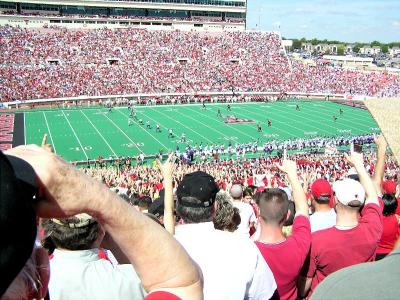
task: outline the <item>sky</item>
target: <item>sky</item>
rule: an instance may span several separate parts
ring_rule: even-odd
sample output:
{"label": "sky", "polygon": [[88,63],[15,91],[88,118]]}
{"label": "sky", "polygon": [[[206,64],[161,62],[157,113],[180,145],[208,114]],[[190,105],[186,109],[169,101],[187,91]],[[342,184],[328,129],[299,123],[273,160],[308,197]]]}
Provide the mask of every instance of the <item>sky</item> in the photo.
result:
{"label": "sky", "polygon": [[400,41],[400,0],[280,0],[247,0],[248,4],[247,21],[247,29],[259,29],[269,31],[281,31],[283,37],[288,38],[300,38],[304,37],[308,39],[316,38],[321,39],[336,40],[346,42],[371,42],[375,40],[386,43],[396,41]]}

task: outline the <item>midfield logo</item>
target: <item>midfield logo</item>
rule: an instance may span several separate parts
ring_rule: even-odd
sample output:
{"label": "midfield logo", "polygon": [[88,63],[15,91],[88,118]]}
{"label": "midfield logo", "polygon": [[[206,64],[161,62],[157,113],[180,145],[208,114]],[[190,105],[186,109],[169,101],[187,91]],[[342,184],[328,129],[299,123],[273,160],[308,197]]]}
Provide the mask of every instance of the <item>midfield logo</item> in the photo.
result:
{"label": "midfield logo", "polygon": [[249,119],[238,118],[234,116],[227,116],[225,119],[224,123],[227,124],[239,124],[254,123],[257,121]]}

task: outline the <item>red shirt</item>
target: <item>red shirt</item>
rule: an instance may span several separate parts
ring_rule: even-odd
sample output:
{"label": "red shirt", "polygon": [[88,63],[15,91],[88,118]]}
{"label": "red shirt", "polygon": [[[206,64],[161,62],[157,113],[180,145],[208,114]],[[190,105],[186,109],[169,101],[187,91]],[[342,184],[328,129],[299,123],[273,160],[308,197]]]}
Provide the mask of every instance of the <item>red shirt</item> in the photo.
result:
{"label": "red shirt", "polygon": [[157,291],[151,293],[144,298],[146,300],[182,300],[179,297],[169,292],[163,291]]}
{"label": "red shirt", "polygon": [[377,246],[383,232],[382,219],[382,210],[377,204],[367,204],[363,210],[357,226],[351,229],[345,230],[340,230],[334,227],[314,232],[312,236],[310,255],[305,264],[302,274],[309,278],[312,278],[311,293],[319,283],[323,281],[325,277],[334,272],[345,267],[369,261],[374,261]]}
{"label": "red shirt", "polygon": [[292,235],[287,238],[284,242],[277,244],[265,244],[257,241],[256,244],[271,270],[275,278],[280,299],[296,299],[297,295],[297,291],[296,282],[302,267],[309,251],[311,240],[311,229],[309,219],[301,215],[294,218],[292,230]]}
{"label": "red shirt", "polygon": [[398,231],[399,227],[398,223],[397,218],[394,214],[389,216],[383,216],[383,233],[377,248],[376,253],[382,254],[386,254],[391,252],[398,237]]}

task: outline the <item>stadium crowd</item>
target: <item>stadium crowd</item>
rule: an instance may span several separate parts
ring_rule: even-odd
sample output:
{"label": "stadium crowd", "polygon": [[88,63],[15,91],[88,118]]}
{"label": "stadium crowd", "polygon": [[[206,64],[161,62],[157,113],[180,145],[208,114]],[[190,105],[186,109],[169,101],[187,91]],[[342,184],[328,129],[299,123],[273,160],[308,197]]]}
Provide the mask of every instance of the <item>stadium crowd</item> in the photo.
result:
{"label": "stadium crowd", "polygon": [[[63,161],[50,152],[52,146],[21,146],[0,154],[2,186],[11,187],[1,190],[2,211],[1,228],[16,228],[10,234],[6,231],[1,248],[3,277],[0,293],[3,299],[39,299],[50,295],[51,299],[172,299],[228,299],[294,299],[298,298],[325,299],[347,290],[351,299],[366,294],[336,277],[336,271],[347,276],[367,262],[380,261],[365,266],[379,269],[386,276],[396,278],[399,228],[398,185],[400,167],[392,155],[386,152],[387,144],[382,135],[374,139],[377,149],[372,154],[355,152],[325,156],[297,154],[290,157],[275,157],[188,164],[176,161],[172,152],[164,162],[157,161],[152,165],[106,167],[101,165],[80,170]],[[365,299],[374,299],[378,294],[392,300],[398,297],[398,292],[386,280],[375,280],[361,290],[369,289]],[[360,276],[366,279],[371,274],[359,271]],[[38,224],[36,214],[42,218]],[[39,235],[35,234],[39,223]]]}
{"label": "stadium crowd", "polygon": [[357,94],[372,96],[398,95],[398,76],[382,72],[360,72],[319,64],[310,67],[300,62],[290,61],[283,48],[280,36],[274,33],[246,32],[203,33],[199,32],[164,31],[152,31],[132,28],[120,29],[77,30],[55,29],[32,30],[7,27],[0,27],[0,34],[0,97],[3,101],[68,97],[84,95],[89,96],[152,93],[241,92],[287,92]]}

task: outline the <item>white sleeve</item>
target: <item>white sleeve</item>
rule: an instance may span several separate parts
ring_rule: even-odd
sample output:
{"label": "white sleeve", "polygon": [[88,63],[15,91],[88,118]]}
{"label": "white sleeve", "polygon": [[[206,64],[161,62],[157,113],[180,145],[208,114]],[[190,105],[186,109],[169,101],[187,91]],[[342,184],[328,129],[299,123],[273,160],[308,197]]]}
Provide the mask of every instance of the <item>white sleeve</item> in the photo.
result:
{"label": "white sleeve", "polygon": [[270,299],[273,295],[277,287],[273,274],[271,270],[263,257],[259,251],[255,244],[254,245],[256,253],[257,251],[255,268],[253,278],[245,298],[250,300],[255,299]]}

